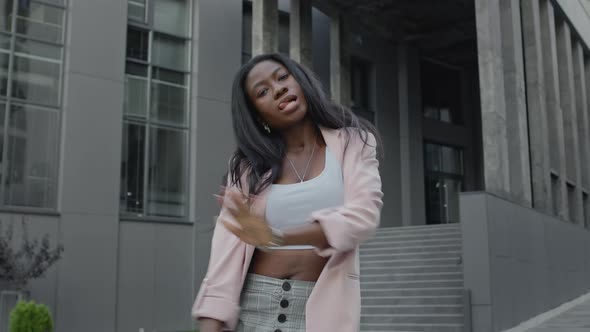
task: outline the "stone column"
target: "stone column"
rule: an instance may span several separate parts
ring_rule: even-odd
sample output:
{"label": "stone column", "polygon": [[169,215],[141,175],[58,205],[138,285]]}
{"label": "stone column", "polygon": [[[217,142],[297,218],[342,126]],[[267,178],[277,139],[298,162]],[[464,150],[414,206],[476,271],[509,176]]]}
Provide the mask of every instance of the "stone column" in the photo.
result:
{"label": "stone column", "polygon": [[[590,59],[586,58],[584,62],[584,68],[586,84],[585,85],[586,89],[587,105],[586,109],[584,110],[586,126],[589,130],[586,142],[583,143],[582,146],[586,146],[588,159],[590,160]],[[587,214],[590,214],[590,168],[588,165],[586,169],[588,173],[588,183],[586,187],[585,200],[584,202],[586,209]],[[586,228],[590,228],[590,215],[587,215],[585,217],[585,224]]]}
{"label": "stone column", "polygon": [[268,53],[278,52],[278,9],[277,0],[253,0],[252,5],[252,56]]}
{"label": "stone column", "polygon": [[311,69],[312,67],[312,9],[311,0],[291,0],[290,24],[290,28],[289,32],[290,36],[290,57],[301,64]]}
{"label": "stone column", "polygon": [[404,43],[399,43],[397,49],[398,71],[397,96],[398,94],[397,114],[399,114],[399,148],[401,204],[401,222],[403,226],[426,224],[424,192],[424,149],[422,129],[423,114],[422,109],[419,53],[417,49]]}
{"label": "stone column", "polygon": [[506,113],[502,45],[500,23],[501,25],[499,0],[475,0],[480,89],[483,145],[484,177],[485,190],[508,199],[510,190],[510,180],[509,176]]}
{"label": "stone column", "polygon": [[546,102],[545,97],[545,82],[543,64],[543,57],[539,0],[521,1],[524,54],[527,60],[525,63],[529,129],[530,140],[529,144],[531,160],[531,174],[533,197],[532,203],[534,208],[549,214],[553,212],[552,201],[549,155],[550,157],[549,145]]}
{"label": "stone column", "polygon": [[[569,23],[562,21],[556,25],[557,47],[559,74],[559,82],[561,97],[561,102],[563,121],[563,129],[565,134],[566,178],[569,184],[568,193],[568,201],[573,198],[574,202],[569,202],[570,210],[570,221],[577,223],[581,223],[583,219],[583,212],[580,169],[580,158],[578,145],[578,141],[576,99],[574,82],[571,34]],[[570,193],[573,189],[574,193]]]}
{"label": "stone column", "polygon": [[346,106],[350,106],[350,57],[348,48],[349,34],[345,18],[340,13],[336,13],[331,16],[330,37],[330,66],[331,94],[333,100]]}
{"label": "stone column", "polygon": [[573,52],[574,76],[576,91],[575,90],[576,98],[578,131],[579,145],[579,151],[581,166],[581,182],[582,188],[587,191],[590,190],[590,127],[588,113],[588,99],[586,81],[585,63],[583,45],[577,40],[574,45]]}
{"label": "stone column", "polygon": [[531,207],[532,201],[529,150],[529,146],[525,84],[522,37],[520,4],[520,0],[505,0],[500,2],[500,8],[503,73],[504,77],[504,88],[506,112],[507,140],[511,143],[507,146],[508,150],[510,188],[510,194],[513,200],[524,206]]}
{"label": "stone column", "polygon": [[550,160],[550,167],[552,175],[552,191],[554,215],[558,216],[564,219],[569,219],[566,185],[565,147],[564,143],[563,120],[560,99],[559,79],[557,61],[555,25],[555,18],[553,6],[549,0],[541,0],[540,5],[540,16],[542,43],[543,62],[545,85],[545,92],[547,112],[547,120],[549,132]]}

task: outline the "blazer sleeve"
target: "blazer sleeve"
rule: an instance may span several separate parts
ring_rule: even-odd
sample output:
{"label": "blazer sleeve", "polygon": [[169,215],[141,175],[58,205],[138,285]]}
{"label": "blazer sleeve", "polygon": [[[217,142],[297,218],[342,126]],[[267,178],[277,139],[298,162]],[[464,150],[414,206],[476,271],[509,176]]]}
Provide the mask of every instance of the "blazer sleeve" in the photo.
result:
{"label": "blazer sleeve", "polygon": [[368,133],[367,141],[368,145],[364,144],[358,132],[351,135],[349,142],[343,157],[342,168],[345,186],[344,205],[337,207],[324,209],[313,212],[310,216],[309,222],[319,222],[330,247],[317,249],[318,255],[325,257],[341,252],[352,250],[359,246],[361,242],[373,235],[380,221],[383,194],[381,188],[381,180],[378,168],[379,164],[376,155],[376,140],[372,134]]}
{"label": "blazer sleeve", "polygon": [[[228,211],[224,202],[217,220],[212,240],[210,258],[207,272],[196,298],[191,311],[191,315],[194,319],[205,318],[212,318],[224,322],[226,328],[234,330],[237,324],[240,309],[239,304],[246,251],[246,244],[227,229],[220,221],[236,222]],[[228,186],[228,190],[237,190]]]}

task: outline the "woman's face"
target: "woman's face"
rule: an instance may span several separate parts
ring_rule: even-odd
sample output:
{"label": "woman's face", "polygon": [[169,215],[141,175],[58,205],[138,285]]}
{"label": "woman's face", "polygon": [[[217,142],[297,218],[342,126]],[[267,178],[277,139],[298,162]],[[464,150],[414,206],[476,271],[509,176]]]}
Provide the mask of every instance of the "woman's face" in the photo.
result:
{"label": "woman's face", "polygon": [[247,76],[245,84],[246,92],[261,118],[265,122],[273,129],[285,129],[297,123],[303,119],[307,111],[307,103],[302,90],[299,84],[291,74],[282,64],[269,60],[265,60],[254,66]]}

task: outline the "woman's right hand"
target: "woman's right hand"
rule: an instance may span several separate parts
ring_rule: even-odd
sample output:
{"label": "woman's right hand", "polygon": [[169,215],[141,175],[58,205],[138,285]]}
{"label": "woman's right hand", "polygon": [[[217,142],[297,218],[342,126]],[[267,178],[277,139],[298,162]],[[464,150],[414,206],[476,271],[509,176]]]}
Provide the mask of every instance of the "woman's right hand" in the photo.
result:
{"label": "woman's right hand", "polygon": [[200,320],[199,318],[200,326],[200,330],[198,331],[205,332],[222,332],[223,327],[224,323],[220,321],[215,319],[209,318],[201,318]]}

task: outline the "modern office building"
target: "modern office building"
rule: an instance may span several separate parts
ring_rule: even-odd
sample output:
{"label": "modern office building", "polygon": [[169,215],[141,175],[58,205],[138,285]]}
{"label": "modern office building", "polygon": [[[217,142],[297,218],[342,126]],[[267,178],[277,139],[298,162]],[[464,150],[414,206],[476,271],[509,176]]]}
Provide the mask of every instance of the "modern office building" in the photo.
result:
{"label": "modern office building", "polygon": [[457,225],[462,237],[460,260],[463,284],[471,300],[463,303],[471,319],[465,330],[496,332],[506,329],[590,291],[590,3],[586,0],[322,0],[114,0],[0,0],[0,224],[27,221],[31,236],[50,235],[51,242],[65,245],[64,257],[43,278],[30,283],[31,297],[50,306],[58,332],[166,332],[191,330],[194,325],[189,313],[208,263],[210,242],[218,207],[214,199],[234,145],[230,116],[231,82],[239,66],[255,54],[281,51],[314,70],[332,97],[374,123],[382,134],[385,155],[380,166],[385,196],[381,227]]}

